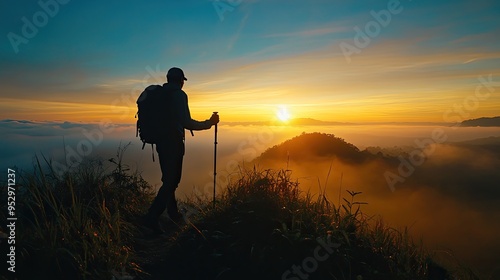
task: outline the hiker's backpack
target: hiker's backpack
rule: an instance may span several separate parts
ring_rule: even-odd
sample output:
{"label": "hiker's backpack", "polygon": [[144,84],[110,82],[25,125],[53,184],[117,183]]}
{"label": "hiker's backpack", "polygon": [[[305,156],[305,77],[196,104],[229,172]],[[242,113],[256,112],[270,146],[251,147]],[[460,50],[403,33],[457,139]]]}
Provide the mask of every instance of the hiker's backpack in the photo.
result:
{"label": "hiker's backpack", "polygon": [[136,138],[138,135],[143,143],[142,150],[146,144],[151,144],[153,157],[154,162],[154,152],[153,145],[158,143],[165,136],[168,131],[169,126],[172,126],[173,117],[172,112],[172,108],[169,108],[172,104],[171,98],[172,94],[159,85],[150,85],[142,92],[137,101],[138,111],[136,115],[137,119],[136,132]]}

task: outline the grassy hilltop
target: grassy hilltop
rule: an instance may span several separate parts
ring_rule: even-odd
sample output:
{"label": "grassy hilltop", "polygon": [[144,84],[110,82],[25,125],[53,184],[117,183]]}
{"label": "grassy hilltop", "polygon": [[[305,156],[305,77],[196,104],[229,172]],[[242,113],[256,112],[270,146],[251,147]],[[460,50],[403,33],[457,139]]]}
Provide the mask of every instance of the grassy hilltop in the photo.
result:
{"label": "grassy hilltop", "polygon": [[[34,174],[24,174],[18,189],[18,233],[16,275],[18,279],[291,279],[477,279],[471,273],[447,270],[435,263],[420,242],[413,241],[406,230],[395,230],[379,220],[373,220],[363,214],[363,194],[348,189],[340,202],[334,203],[323,192],[314,195],[300,191],[298,182],[293,179],[290,170],[272,170],[242,169],[238,178],[232,181],[218,198],[215,209],[210,201],[195,198],[181,203],[185,216],[184,223],[177,225],[163,223],[169,230],[166,235],[154,236],[138,224],[138,219],[146,210],[153,196],[152,187],[136,172],[132,172],[120,162],[124,149],[119,149],[116,159],[106,161],[94,160],[81,164],[78,168],[60,177],[42,167],[46,163],[39,163]],[[2,240],[1,247],[7,246]]]}

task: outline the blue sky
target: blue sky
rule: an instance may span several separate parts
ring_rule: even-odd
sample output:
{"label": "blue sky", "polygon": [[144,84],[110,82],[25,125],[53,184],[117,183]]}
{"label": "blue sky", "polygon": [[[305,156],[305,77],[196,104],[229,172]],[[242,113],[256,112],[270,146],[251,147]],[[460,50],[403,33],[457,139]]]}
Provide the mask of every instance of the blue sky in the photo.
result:
{"label": "blue sky", "polygon": [[[125,93],[133,100],[138,93],[132,89],[148,83],[159,83],[163,77],[144,79],[150,72],[146,68],[159,70],[162,74],[174,65],[184,69],[189,80],[185,87],[192,106],[202,119],[216,107],[232,120],[265,120],[272,117],[278,106],[287,106],[292,116],[344,121],[376,120],[385,121],[396,118],[408,121],[443,121],[442,112],[455,103],[459,104],[475,90],[478,75],[492,75],[494,81],[498,81],[500,56],[500,3],[493,1],[279,1],[145,1],[69,1],[18,1],[14,4],[2,3],[1,32],[4,36],[0,43],[2,107],[1,119],[72,120],[93,121],[99,113],[116,120],[119,114],[111,115],[109,107]],[[361,51],[347,61],[340,46],[343,42],[353,45],[356,26],[362,30],[374,19],[372,14],[388,9],[388,5],[396,5],[398,10]],[[469,113],[470,117],[489,116],[500,110],[500,97],[494,95],[480,104],[480,108]],[[24,17],[32,24],[43,20],[43,12],[48,18],[26,42],[13,47],[12,34],[23,36]],[[133,111],[132,101],[121,105]],[[48,5],[53,15],[43,10],[43,5]],[[216,7],[222,8],[222,17],[218,14]]]}

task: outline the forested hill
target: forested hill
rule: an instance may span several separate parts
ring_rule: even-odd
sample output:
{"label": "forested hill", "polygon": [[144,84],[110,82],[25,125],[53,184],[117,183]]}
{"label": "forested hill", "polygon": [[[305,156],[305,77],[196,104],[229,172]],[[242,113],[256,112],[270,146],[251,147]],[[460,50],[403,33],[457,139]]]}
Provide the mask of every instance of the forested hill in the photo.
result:
{"label": "forested hill", "polygon": [[263,152],[256,160],[264,160],[285,159],[289,158],[296,159],[301,159],[315,157],[335,157],[345,162],[355,163],[359,163],[375,156],[365,151],[360,151],[357,147],[341,138],[339,138],[332,134],[316,133],[302,133],[302,134],[270,148]]}
{"label": "forested hill", "polygon": [[497,117],[485,117],[467,120],[461,122],[460,126],[467,127],[500,127],[500,116],[495,116]]}

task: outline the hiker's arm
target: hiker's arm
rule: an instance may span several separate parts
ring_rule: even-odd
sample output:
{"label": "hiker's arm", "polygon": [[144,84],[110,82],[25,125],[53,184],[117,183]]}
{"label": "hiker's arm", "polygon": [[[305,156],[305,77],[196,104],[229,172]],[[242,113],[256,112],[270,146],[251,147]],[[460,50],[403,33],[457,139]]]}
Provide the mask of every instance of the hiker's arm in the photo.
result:
{"label": "hiker's arm", "polygon": [[182,94],[177,95],[175,96],[181,98],[180,102],[175,104],[179,104],[179,121],[180,119],[182,125],[185,129],[194,130],[203,130],[211,128],[212,124],[211,120],[199,121],[195,120],[191,118],[190,112],[188,104],[188,100],[187,96],[183,91]]}

